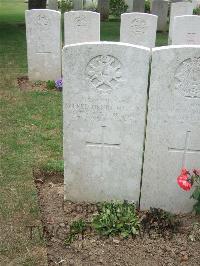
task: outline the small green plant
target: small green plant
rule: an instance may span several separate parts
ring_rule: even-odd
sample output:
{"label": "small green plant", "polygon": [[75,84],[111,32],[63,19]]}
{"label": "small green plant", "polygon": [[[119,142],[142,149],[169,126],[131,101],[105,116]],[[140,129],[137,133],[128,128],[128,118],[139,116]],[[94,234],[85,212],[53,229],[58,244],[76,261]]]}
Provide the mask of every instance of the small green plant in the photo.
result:
{"label": "small green plant", "polygon": [[63,13],[71,10],[73,6],[72,1],[70,0],[59,0],[58,3],[58,7],[61,11],[61,13]]}
{"label": "small green plant", "polygon": [[125,2],[124,0],[110,0],[110,14],[114,16],[119,17],[121,14],[126,12],[128,7],[128,6]]}
{"label": "small green plant", "polygon": [[196,15],[200,15],[200,6],[199,6],[193,10],[193,14]]}
{"label": "small green plant", "polygon": [[84,232],[86,231],[87,227],[87,225],[85,221],[81,219],[80,220],[74,221],[70,226],[70,231],[69,235],[65,241],[65,244],[68,245],[69,245],[76,239],[77,235],[80,235],[81,234],[83,240],[84,236]]}
{"label": "small green plant", "polygon": [[150,0],[145,0],[145,13],[150,13],[150,7],[151,5]]}
{"label": "small green plant", "polygon": [[116,202],[106,203],[102,203],[99,207],[99,213],[93,218],[91,226],[101,235],[106,236],[122,235],[124,238],[138,234],[140,227],[139,221],[137,215],[136,216],[135,206],[133,203],[129,203],[126,201],[122,202],[124,203]]}
{"label": "small green plant", "polygon": [[51,80],[48,80],[46,83],[46,85],[47,89],[51,90],[55,89],[55,81]]}

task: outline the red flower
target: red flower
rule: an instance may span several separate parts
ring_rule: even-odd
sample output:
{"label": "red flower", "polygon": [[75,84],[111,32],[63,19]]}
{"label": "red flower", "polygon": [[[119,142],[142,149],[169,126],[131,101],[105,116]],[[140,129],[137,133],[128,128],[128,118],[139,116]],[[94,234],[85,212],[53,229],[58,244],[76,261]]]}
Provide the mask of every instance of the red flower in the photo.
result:
{"label": "red flower", "polygon": [[184,167],[181,171],[181,176],[184,176],[189,174],[189,171],[185,168]]}
{"label": "red flower", "polygon": [[179,177],[178,175],[177,182],[178,184],[183,190],[188,191],[191,189],[192,185],[189,181],[188,178],[188,174],[189,174],[187,170],[186,169],[182,169],[181,175]]}

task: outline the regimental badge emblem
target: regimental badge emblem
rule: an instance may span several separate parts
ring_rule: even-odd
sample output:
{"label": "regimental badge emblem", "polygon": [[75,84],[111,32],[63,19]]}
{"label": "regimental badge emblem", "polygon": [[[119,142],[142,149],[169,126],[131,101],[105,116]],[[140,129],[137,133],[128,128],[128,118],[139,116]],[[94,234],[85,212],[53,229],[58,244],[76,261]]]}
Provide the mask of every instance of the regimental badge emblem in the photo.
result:
{"label": "regimental badge emblem", "polygon": [[122,80],[121,77],[121,65],[120,61],[116,58],[110,55],[99,55],[90,60],[86,68],[86,77],[90,85],[98,91],[101,92],[106,93],[110,93],[112,90],[118,88]]}
{"label": "regimental badge emblem", "polygon": [[189,58],[185,60],[180,64],[176,70],[175,75],[175,89],[180,92],[180,93],[186,97],[191,98],[200,98],[200,57],[198,58]]}

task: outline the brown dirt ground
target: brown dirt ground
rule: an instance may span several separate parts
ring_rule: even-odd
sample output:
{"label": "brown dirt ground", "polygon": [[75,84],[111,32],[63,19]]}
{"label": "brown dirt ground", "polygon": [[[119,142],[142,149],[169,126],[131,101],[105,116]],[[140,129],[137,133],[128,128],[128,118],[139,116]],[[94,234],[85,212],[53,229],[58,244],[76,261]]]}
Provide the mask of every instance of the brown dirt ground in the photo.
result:
{"label": "brown dirt ground", "polygon": [[20,90],[25,91],[45,91],[47,90],[46,86],[46,82],[38,81],[40,82],[33,82],[29,81],[28,77],[26,76],[21,76],[17,78],[17,85],[19,86]]}
{"label": "brown dirt ground", "polygon": [[181,220],[181,224],[177,233],[169,236],[164,237],[156,234],[151,235],[147,234],[140,235],[135,238],[123,239],[119,237],[109,238],[103,238],[96,235],[91,231],[85,233],[84,238],[80,237],[69,246],[65,246],[64,242],[69,231],[69,226],[72,221],[82,218],[89,220],[94,212],[96,212],[96,205],[83,203],[79,204],[63,201],[63,175],[60,173],[55,174],[51,173],[47,174],[38,171],[34,172],[35,181],[38,191],[38,195],[43,221],[43,232],[46,239],[47,249],[48,265],[53,265],[90,266],[98,266],[102,265],[109,266],[124,266],[128,265],[149,266],[153,265],[157,266],[164,265],[184,265],[195,266],[200,265],[200,240],[192,241],[188,237],[193,227],[194,222],[200,222],[200,216],[186,215],[177,217]]}

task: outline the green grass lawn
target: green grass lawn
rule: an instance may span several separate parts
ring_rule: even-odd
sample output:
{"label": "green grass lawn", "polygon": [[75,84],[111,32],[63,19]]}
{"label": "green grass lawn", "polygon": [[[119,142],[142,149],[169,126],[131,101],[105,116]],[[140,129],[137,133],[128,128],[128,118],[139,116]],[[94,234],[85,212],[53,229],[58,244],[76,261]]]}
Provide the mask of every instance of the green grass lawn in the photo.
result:
{"label": "green grass lawn", "polygon": [[[24,11],[27,7],[23,0],[0,0],[0,77],[1,99],[1,116],[2,120],[1,129],[1,168],[2,172],[0,180],[0,249],[1,253],[0,260],[0,265],[28,265],[45,265],[45,244],[36,234],[31,241],[26,226],[32,224],[39,224],[40,220],[36,192],[33,182],[32,169],[41,165],[46,165],[47,168],[62,168],[62,104],[61,93],[53,91],[43,92],[20,91],[16,85],[16,78],[20,75],[27,74],[26,44],[24,18]],[[119,30],[120,22],[117,20],[113,20],[101,24],[101,40],[119,41]],[[162,34],[158,34],[157,44],[161,45],[166,43],[166,35]]]}

